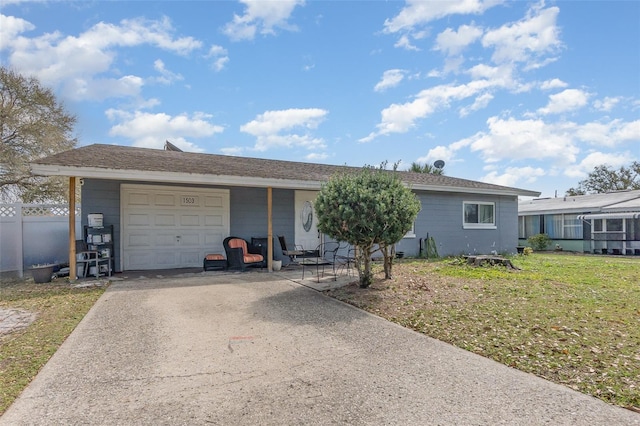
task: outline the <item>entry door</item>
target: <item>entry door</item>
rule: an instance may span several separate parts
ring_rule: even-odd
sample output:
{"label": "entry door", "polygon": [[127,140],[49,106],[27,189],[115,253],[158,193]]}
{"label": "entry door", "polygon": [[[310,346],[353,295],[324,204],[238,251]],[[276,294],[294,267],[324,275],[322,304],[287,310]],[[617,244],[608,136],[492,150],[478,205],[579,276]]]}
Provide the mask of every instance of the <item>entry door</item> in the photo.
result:
{"label": "entry door", "polygon": [[122,184],[121,188],[122,252],[123,270],[166,269],[192,267],[201,267],[204,256],[209,253],[224,253],[222,242],[225,237],[229,235],[229,190],[162,186]]}
{"label": "entry door", "polygon": [[295,242],[296,246],[301,246],[307,250],[312,250],[318,247],[321,242],[321,237],[317,228],[317,219],[313,204],[318,194],[318,191],[295,191]]}

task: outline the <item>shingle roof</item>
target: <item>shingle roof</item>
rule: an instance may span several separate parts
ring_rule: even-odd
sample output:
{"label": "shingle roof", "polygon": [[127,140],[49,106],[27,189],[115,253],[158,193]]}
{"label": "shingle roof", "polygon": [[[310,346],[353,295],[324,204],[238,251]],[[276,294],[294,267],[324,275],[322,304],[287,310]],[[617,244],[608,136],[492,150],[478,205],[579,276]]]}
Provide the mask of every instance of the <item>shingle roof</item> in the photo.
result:
{"label": "shingle roof", "polygon": [[[34,161],[31,166],[35,173],[86,177],[87,170],[101,170],[196,175],[209,177],[224,176],[252,179],[259,179],[322,183],[338,172],[359,170],[355,167],[265,159],[185,152],[180,152],[112,145],[95,144],[78,148]],[[402,180],[416,189],[434,189],[503,194],[537,196],[538,192],[446,176],[408,172],[400,172]]]}
{"label": "shingle roof", "polygon": [[640,201],[640,190],[629,190],[597,194],[593,194],[577,196],[570,196],[554,198],[537,199],[519,202],[519,214],[524,215],[548,213],[579,213],[609,211],[633,211],[638,210],[638,204]]}

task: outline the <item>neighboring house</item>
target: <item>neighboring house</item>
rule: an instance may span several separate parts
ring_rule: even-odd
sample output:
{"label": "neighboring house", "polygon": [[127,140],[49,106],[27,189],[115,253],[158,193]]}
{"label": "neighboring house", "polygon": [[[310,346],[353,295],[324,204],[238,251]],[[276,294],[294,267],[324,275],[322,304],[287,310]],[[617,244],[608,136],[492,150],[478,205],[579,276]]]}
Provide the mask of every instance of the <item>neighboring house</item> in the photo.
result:
{"label": "neighboring house", "polygon": [[[270,229],[276,244],[278,235],[283,235],[288,243],[314,250],[323,238],[317,231],[312,203],[321,187],[335,172],[359,170],[351,167],[149,149],[107,145],[89,145],[32,162],[32,172],[40,175],[77,177],[82,181],[82,224],[87,225],[87,214],[102,213],[104,224],[114,226],[113,237],[116,271],[148,269],[163,269],[200,266],[205,253],[224,253],[222,242],[226,236],[232,235],[247,239],[268,237]],[[443,176],[408,172],[398,172],[419,198],[422,207],[413,228],[396,247],[407,256],[419,256],[424,238],[434,237],[440,255],[456,255],[466,253],[515,252],[518,241],[517,212],[519,196],[540,196],[538,192]]]}
{"label": "neighboring house", "polygon": [[640,255],[640,189],[599,194],[553,198],[536,199],[519,202],[519,236],[521,245],[526,245],[526,238],[545,232],[553,241],[552,249],[558,245],[564,250],[589,253]]}

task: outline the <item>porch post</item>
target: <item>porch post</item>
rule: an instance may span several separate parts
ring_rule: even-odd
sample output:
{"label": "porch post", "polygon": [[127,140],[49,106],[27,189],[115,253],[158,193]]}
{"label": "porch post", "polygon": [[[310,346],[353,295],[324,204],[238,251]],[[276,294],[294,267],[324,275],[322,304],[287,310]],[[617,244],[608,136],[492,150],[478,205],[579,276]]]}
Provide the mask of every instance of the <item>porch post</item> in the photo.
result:
{"label": "porch post", "polygon": [[268,227],[267,250],[267,267],[269,272],[273,272],[273,240],[272,217],[272,186],[267,188],[268,218]]}
{"label": "porch post", "polygon": [[76,179],[74,175],[69,178],[69,278],[70,282],[75,282],[77,273],[76,262],[76,250],[75,243],[76,237],[75,226],[76,218],[75,220],[76,200]]}

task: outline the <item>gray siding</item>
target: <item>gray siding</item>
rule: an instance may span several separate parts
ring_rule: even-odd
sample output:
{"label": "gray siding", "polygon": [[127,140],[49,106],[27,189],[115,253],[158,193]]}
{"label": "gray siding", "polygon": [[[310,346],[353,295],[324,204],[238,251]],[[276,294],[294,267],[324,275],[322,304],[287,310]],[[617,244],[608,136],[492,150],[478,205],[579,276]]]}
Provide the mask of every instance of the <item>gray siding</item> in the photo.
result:
{"label": "gray siding", "polygon": [[81,221],[83,232],[82,236],[77,236],[78,240],[84,238],[84,226],[88,224],[88,214],[99,213],[103,213],[103,223],[106,225],[113,225],[113,249],[114,253],[115,271],[121,271],[120,246],[121,237],[120,222],[120,182],[107,180],[85,179],[82,188],[81,202],[82,208],[81,217]]}
{"label": "gray siding", "polygon": [[[267,190],[263,188],[221,187],[211,187],[230,190],[230,234],[249,240],[253,237],[267,237]],[[121,271],[120,246],[121,239],[120,218],[120,187],[121,183],[134,184],[145,184],[145,182],[116,181],[85,179],[82,188],[82,225],[87,225],[87,215],[91,213],[103,213],[105,224],[114,225],[114,235],[115,271]],[[274,240],[277,240],[277,235],[284,235],[287,241],[294,241],[294,190],[274,189],[272,194],[273,208],[273,230]],[[279,245],[276,241],[276,259],[282,258],[278,251]],[[167,183],[166,186],[176,186]]]}
{"label": "gray siding", "polygon": [[[267,211],[267,188],[232,188],[230,194],[230,205],[231,221],[230,231],[232,235],[251,241],[251,237],[266,237],[268,232]],[[274,189],[272,193],[272,226],[274,241],[275,259],[280,260],[282,256],[278,249],[277,235],[284,235],[287,241],[294,241],[294,190]]]}
{"label": "gray siding", "polygon": [[[415,224],[415,237],[402,239],[397,246],[397,251],[404,251],[407,256],[415,256],[419,254],[420,242],[429,236],[435,239],[439,254],[443,256],[478,253],[515,253],[518,242],[518,205],[516,196],[495,196],[419,191],[417,195],[422,205]],[[230,234],[249,240],[253,237],[267,237],[267,188],[216,187],[230,190]],[[129,182],[85,179],[82,188],[82,225],[87,225],[87,213],[103,213],[105,224],[114,224],[114,250],[116,271],[121,271],[120,247],[121,238],[120,219],[120,183],[135,183],[142,184],[146,182]],[[273,232],[275,245],[276,259],[281,258],[277,236],[283,234],[288,242],[293,242],[295,230],[294,190],[273,189]],[[484,201],[496,203],[496,221],[497,229],[463,229],[463,201]]]}
{"label": "gray siding", "polygon": [[[440,255],[445,256],[478,253],[489,253],[493,251],[500,253],[515,253],[518,242],[517,213],[517,198],[508,196],[493,196],[469,194],[424,192],[417,192],[422,208],[415,222],[415,238],[404,238],[397,246],[397,251],[403,251],[410,256],[419,255],[420,239],[434,238]],[[496,223],[497,229],[463,229],[463,201],[484,201],[496,203]]]}

